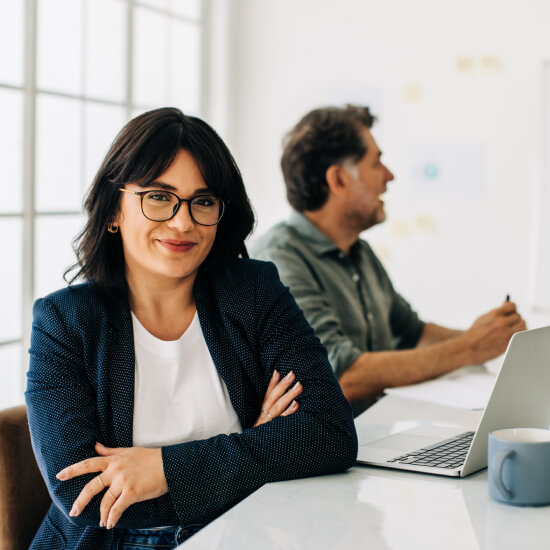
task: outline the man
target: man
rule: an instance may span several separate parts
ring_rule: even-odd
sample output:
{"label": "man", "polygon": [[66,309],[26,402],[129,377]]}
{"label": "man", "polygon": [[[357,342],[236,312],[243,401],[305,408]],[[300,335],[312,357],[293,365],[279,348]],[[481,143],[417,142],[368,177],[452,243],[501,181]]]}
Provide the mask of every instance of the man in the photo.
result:
{"label": "man", "polygon": [[466,365],[482,363],[503,353],[512,334],[527,328],[513,303],[507,302],[479,317],[467,331],[452,330],[435,324],[422,322],[406,301],[394,289],[384,268],[368,244],[358,238],[361,232],[385,220],[384,203],[380,198],[394,176],[381,160],[382,154],[370,131],[374,119],[368,107],[321,108],[308,113],[287,136],[281,163],[289,202],[295,211],[288,221],[275,226],[253,246],[253,256],[273,261],[325,347],[345,395],[352,405],[356,415],[365,410],[385,388],[411,384],[443,374]]}

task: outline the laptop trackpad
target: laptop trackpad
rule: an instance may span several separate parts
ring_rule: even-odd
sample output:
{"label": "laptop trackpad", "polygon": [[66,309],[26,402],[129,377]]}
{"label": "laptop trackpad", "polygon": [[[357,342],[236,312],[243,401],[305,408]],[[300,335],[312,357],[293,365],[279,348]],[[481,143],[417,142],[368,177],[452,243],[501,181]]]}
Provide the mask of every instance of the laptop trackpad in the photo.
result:
{"label": "laptop trackpad", "polygon": [[460,429],[454,428],[428,425],[422,424],[422,425],[397,433],[386,438],[370,442],[365,447],[384,449],[391,451],[411,452],[432,445],[452,436],[461,433]]}
{"label": "laptop trackpad", "polygon": [[438,437],[407,434],[401,433],[378,441],[371,444],[379,448],[398,451],[410,451],[417,450],[435,443],[438,441]]}

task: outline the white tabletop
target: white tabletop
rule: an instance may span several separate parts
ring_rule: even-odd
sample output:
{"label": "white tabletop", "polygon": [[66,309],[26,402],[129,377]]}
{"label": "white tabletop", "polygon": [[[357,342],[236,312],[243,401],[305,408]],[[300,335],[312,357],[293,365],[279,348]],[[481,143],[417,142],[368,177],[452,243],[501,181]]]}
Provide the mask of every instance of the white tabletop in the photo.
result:
{"label": "white tabletop", "polygon": [[[186,549],[216,549],[331,550],[367,548],[371,550],[414,549],[506,550],[514,548],[549,549],[550,506],[535,508],[509,506],[492,501],[488,496],[486,469],[463,479],[444,477],[356,465],[345,473],[266,485],[216,520],[181,546]],[[386,396],[355,421],[361,443],[425,421],[446,424],[472,425],[482,413],[395,396]]]}

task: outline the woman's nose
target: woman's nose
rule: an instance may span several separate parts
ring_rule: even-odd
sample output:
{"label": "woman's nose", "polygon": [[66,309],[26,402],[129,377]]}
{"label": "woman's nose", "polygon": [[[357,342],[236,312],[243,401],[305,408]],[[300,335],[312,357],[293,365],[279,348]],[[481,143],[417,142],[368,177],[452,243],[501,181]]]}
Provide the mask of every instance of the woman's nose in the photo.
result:
{"label": "woman's nose", "polygon": [[189,231],[195,228],[195,223],[191,217],[188,203],[181,203],[179,208],[174,217],[168,220],[169,225],[175,229],[179,231]]}

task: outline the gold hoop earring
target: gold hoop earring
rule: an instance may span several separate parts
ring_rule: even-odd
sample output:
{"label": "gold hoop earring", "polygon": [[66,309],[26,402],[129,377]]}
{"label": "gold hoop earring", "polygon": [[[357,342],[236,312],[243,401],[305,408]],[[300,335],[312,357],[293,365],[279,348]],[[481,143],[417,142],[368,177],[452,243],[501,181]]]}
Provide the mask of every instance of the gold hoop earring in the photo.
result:
{"label": "gold hoop earring", "polygon": [[107,229],[110,233],[115,234],[118,232],[119,228],[120,227],[113,224],[114,223],[109,223]]}

